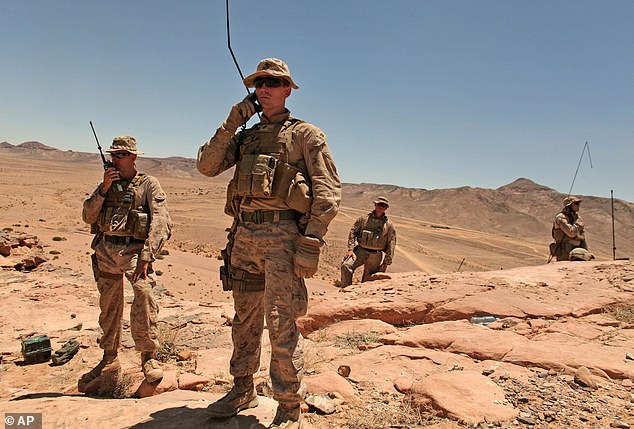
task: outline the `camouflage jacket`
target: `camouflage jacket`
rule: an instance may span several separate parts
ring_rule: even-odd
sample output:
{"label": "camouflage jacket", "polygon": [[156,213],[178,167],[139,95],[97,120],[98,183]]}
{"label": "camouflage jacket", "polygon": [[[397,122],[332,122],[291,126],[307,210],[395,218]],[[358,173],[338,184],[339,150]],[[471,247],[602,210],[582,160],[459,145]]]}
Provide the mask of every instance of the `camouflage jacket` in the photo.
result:
{"label": "camouflage jacket", "polygon": [[[153,262],[163,245],[170,238],[172,225],[166,201],[166,195],[157,179],[146,174],[134,191],[134,198],[132,207],[137,207],[141,206],[147,208],[150,220],[148,236],[141,252],[141,260],[146,261]],[[83,205],[82,218],[85,222],[92,225],[97,223],[104,202],[108,194],[101,196],[99,190],[99,185],[90,197],[84,201]],[[108,192],[112,191],[116,185],[115,181]]]}
{"label": "camouflage jacket", "polygon": [[[326,233],[329,224],[337,213],[341,197],[341,183],[330,151],[326,142],[326,136],[320,129],[306,122],[300,122],[293,128],[290,148],[288,150],[288,163],[294,167],[305,166],[311,183],[312,197],[312,203],[309,212],[305,214],[302,220],[306,225],[305,235],[310,235],[322,238]],[[207,176],[215,176],[236,165],[239,160],[240,152],[239,143],[242,133],[248,134],[261,124],[256,124],[251,128],[236,134],[222,126],[218,128],[211,140],[200,147],[198,152],[197,165],[199,172]],[[275,200],[253,198],[249,203],[251,209],[263,209],[284,210],[289,208]],[[287,109],[284,113],[277,115],[269,120],[263,115],[261,123],[283,123],[290,117],[290,113]]]}
{"label": "camouflage jacket", "polygon": [[579,246],[585,239],[584,225],[582,220],[578,213],[571,212],[567,213],[563,211],[556,215],[553,225],[553,237],[557,243],[564,242]]}
{"label": "camouflage jacket", "polygon": [[392,262],[396,245],[396,230],[391,222],[385,214],[380,218],[375,217],[373,211],[365,215],[360,217],[356,220],[349,233],[348,240],[348,250],[353,250],[356,245],[362,245],[364,239],[363,237],[364,231],[374,233],[376,237],[372,245],[366,248],[373,250],[382,250],[385,254],[384,263],[389,266]]}

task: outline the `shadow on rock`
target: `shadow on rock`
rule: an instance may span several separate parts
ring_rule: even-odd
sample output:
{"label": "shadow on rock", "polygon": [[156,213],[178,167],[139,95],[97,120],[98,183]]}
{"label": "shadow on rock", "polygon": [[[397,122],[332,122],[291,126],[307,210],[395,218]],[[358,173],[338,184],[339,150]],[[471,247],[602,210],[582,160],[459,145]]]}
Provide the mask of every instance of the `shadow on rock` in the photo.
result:
{"label": "shadow on rock", "polygon": [[55,392],[42,392],[40,393],[31,393],[19,396],[10,400],[11,401],[16,401],[32,399],[47,398],[70,397],[86,397],[82,394],[70,394]]}
{"label": "shadow on rock", "polygon": [[150,414],[152,419],[129,427],[132,429],[164,429],[177,427],[180,429],[199,428],[220,429],[262,429],[267,428],[254,416],[243,416],[239,415],[225,420],[217,420],[211,419],[204,408],[197,408],[179,407],[164,409]]}

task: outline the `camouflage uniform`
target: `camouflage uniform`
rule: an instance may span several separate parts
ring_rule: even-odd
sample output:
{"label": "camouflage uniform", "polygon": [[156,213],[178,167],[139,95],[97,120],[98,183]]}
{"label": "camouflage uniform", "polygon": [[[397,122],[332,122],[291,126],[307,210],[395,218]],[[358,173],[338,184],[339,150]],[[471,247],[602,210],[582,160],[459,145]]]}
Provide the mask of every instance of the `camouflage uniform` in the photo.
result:
{"label": "camouflage uniform", "polygon": [[[124,275],[131,281],[138,259],[153,263],[164,242],[170,237],[171,223],[166,202],[166,196],[157,179],[152,176],[137,174],[131,208],[145,207],[149,220],[149,232],[146,240],[135,239],[128,234],[119,232],[109,235],[106,226],[100,224],[106,206],[105,202],[117,197],[117,193],[125,193],[133,181],[127,180],[119,180],[113,183],[105,196],[101,196],[99,186],[88,199],[84,201],[82,216],[86,223],[96,226],[98,230],[91,246],[95,252],[94,266],[100,298],[100,312],[99,322],[103,335],[98,343],[103,350],[117,350],[121,337],[124,300],[123,279]],[[153,351],[158,347],[156,322],[159,308],[152,295],[152,288],[155,284],[155,280],[149,269],[147,279],[140,279],[132,284],[134,295],[130,316],[130,329],[137,351]]]}
{"label": "camouflage uniform", "polygon": [[[366,281],[371,275],[379,271],[381,264],[391,265],[393,258],[396,245],[396,232],[393,225],[386,215],[377,218],[373,211],[366,215],[359,217],[355,222],[349,233],[348,240],[348,250],[354,252],[354,257],[348,258],[342,263],[341,270],[341,287],[345,287],[352,284],[352,278],[355,270],[363,265],[364,269],[362,278],[362,282]],[[369,234],[374,237],[364,247],[362,244],[363,234]]]}
{"label": "camouflage uniform", "polygon": [[564,208],[561,212],[557,214],[554,220],[552,230],[552,235],[555,240],[556,246],[556,255],[557,261],[565,261],[570,260],[570,253],[573,249],[578,248],[588,249],[585,237],[584,225],[582,220],[578,213],[574,212],[571,208],[571,204],[575,202],[581,202],[581,200],[575,197],[567,197],[564,201]]}
{"label": "camouflage uniform", "polygon": [[341,195],[341,184],[324,133],[313,125],[292,119],[286,109],[282,114],[268,118],[263,115],[260,123],[235,135],[223,124],[208,143],[201,146],[198,153],[198,170],[204,175],[215,176],[239,163],[242,159],[240,147],[252,140],[257,133],[282,124],[280,134],[291,127],[291,141],[286,150],[287,163],[303,172],[311,180],[312,202],[307,213],[286,219],[274,218],[255,220],[258,213],[288,213],[291,207],[279,198],[242,197],[235,215],[235,232],[230,260],[231,266],[253,275],[264,275],[264,290],[233,290],[235,313],[232,326],[233,352],[230,364],[230,372],[236,378],[252,376],[259,369],[261,340],[265,320],[268,329],[272,350],[270,372],[275,401],[289,408],[295,408],[303,398],[299,394],[303,364],[303,339],[294,321],[307,312],[307,290],[303,279],[295,274],[294,257],[298,247],[298,240],[303,236],[312,236],[323,240],[328,225],[337,213]]}

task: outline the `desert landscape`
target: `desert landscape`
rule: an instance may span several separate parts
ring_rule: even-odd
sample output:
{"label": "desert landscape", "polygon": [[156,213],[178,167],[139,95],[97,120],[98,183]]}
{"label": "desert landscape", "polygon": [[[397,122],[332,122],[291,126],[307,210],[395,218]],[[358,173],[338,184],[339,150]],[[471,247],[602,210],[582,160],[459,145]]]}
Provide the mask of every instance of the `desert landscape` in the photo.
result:
{"label": "desert landscape", "polygon": [[[566,195],[523,177],[498,189],[462,188],[427,190],[377,184],[344,184],[341,210],[329,229],[317,276],[307,280],[310,295],[309,312],[299,323],[307,340],[305,369],[306,419],[314,429],[438,428],[629,428],[634,422],[634,267],[628,257],[634,255],[634,203],[614,199],[617,260],[613,260],[611,200],[583,195],[582,212],[589,246],[596,259],[590,262],[547,262],[552,220]],[[5,142],[0,145],[0,255],[0,406],[5,413],[42,413],[43,428],[105,427],[112,428],[265,428],[276,413],[268,376],[270,351],[266,340],[257,380],[261,406],[224,421],[208,420],[203,409],[224,394],[232,382],[227,368],[231,351],[230,323],[233,312],[230,293],[222,291],[218,275],[220,249],[224,247],[231,218],[224,215],[225,187],[231,172],[210,179],[197,173],[193,158],[139,158],[138,169],[158,178],[167,194],[174,233],[155,266],[163,348],[161,361],[166,375],[157,387],[143,383],[129,330],[124,330],[123,350],[124,372],[113,388],[86,395],[77,392],[77,379],[100,359],[97,291],[90,268],[90,230],[81,220],[81,204],[103,177],[99,154],[62,151],[34,141],[16,145]],[[388,212],[399,234],[393,266],[370,282],[360,283],[360,271],[351,287],[338,289],[339,265],[346,250],[348,232],[356,217],[372,210],[372,201],[381,194],[392,203]],[[73,337],[82,345],[71,361],[58,367],[47,363],[25,366],[20,341],[35,334],[49,335],[54,351]],[[494,322],[487,325],[470,322],[473,316],[493,316]],[[133,290],[126,285],[127,316]]]}

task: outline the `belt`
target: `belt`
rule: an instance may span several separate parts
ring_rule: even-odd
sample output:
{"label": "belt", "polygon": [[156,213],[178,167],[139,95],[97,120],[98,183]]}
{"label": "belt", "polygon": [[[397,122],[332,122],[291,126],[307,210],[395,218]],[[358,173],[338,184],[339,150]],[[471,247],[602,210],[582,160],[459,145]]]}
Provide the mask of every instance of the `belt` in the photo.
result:
{"label": "belt", "polygon": [[245,211],[240,213],[240,219],[245,222],[252,222],[258,224],[274,222],[274,223],[285,220],[294,220],[298,219],[298,213],[293,210],[258,210],[249,212]]}
{"label": "belt", "polygon": [[362,249],[368,252],[373,253],[381,252],[383,250],[379,249],[370,249],[360,246],[358,246]]}
{"label": "belt", "polygon": [[114,236],[104,235],[103,237],[104,241],[114,244],[131,244],[144,243],[145,241],[146,240],[141,240],[128,236]]}

